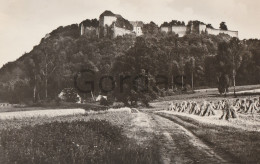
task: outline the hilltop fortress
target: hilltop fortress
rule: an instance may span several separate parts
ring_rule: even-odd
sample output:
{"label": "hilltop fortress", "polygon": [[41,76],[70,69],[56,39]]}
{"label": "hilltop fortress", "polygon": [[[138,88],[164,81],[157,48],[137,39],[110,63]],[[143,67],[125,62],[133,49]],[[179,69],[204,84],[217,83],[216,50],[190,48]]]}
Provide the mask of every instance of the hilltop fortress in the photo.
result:
{"label": "hilltop fortress", "polygon": [[204,34],[217,35],[222,34],[226,34],[232,37],[237,37],[238,39],[238,31],[223,30],[219,29],[215,29],[211,27],[207,27],[207,25],[201,22],[197,21],[190,21],[188,25],[187,26],[183,25],[163,25],[160,27],[160,31],[162,32],[166,32],[167,33],[172,32],[179,35],[179,37],[182,37],[187,34],[191,33]]}
{"label": "hilltop fortress", "polygon": [[[83,22],[80,25],[80,34],[83,35],[88,35],[93,34],[98,36],[99,37],[107,37],[116,38],[117,36],[132,35],[139,36],[143,35],[143,31],[144,23],[141,21],[129,21],[123,18],[121,15],[115,14],[110,11],[104,11],[100,16],[98,21],[91,25],[88,24]],[[237,37],[238,39],[238,31],[223,30],[219,29],[215,29],[212,27],[207,27],[207,25],[201,22],[197,21],[190,21],[186,26],[184,22],[175,24],[170,23],[166,23],[166,22],[160,26],[160,31],[166,33],[173,33],[178,34],[179,37],[183,37],[184,35],[193,33],[200,34],[206,34],[213,35],[226,34],[232,37]]]}

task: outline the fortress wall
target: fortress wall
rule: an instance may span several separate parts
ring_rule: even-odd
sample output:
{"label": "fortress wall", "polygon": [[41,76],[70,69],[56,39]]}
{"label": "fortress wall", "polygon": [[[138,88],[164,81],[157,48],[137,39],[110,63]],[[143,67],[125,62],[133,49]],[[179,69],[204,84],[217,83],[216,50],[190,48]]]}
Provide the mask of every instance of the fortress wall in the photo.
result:
{"label": "fortress wall", "polygon": [[230,31],[220,30],[220,33],[222,33],[230,35],[232,37],[237,37],[238,39],[238,31]]}
{"label": "fortress wall", "polygon": [[84,34],[89,35],[97,35],[97,29],[94,27],[86,27],[85,30]]}
{"label": "fortress wall", "polygon": [[166,33],[170,32],[170,28],[168,27],[162,27],[160,28],[161,32],[166,32]]}
{"label": "fortress wall", "polygon": [[207,33],[213,35],[219,35],[220,34],[220,30],[216,29],[207,28]]}
{"label": "fortress wall", "polygon": [[113,25],[111,24],[117,20],[118,19],[114,16],[104,16],[104,19],[102,23],[102,26],[109,25],[107,26]]}
{"label": "fortress wall", "polygon": [[186,35],[187,27],[185,26],[172,26],[172,32],[174,32],[174,33],[179,35],[179,37],[184,37],[182,36]]}
{"label": "fortress wall", "polygon": [[132,34],[132,31],[122,28],[121,28],[114,26],[113,29],[114,33],[113,34],[113,38],[117,37],[118,36],[122,36],[128,34]]}
{"label": "fortress wall", "polygon": [[84,27],[83,23],[81,26],[81,32],[80,30],[81,35],[98,35],[99,33],[99,32],[98,28],[92,27],[93,26],[88,27]]}
{"label": "fortress wall", "polygon": [[232,37],[237,37],[238,39],[238,31],[227,31],[229,30],[225,31],[227,30],[213,29],[207,28],[207,33],[213,35],[218,35],[222,33],[225,34],[230,35]]}
{"label": "fortress wall", "polygon": [[199,34],[201,34],[201,33],[206,31],[207,28],[206,25],[200,24],[199,27]]}

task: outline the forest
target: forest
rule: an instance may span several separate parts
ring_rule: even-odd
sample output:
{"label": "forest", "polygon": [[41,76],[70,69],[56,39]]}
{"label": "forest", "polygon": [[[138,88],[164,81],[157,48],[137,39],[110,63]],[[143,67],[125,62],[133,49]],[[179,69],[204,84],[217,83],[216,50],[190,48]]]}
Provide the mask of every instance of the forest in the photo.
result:
{"label": "forest", "polygon": [[[234,84],[239,85],[260,84],[260,40],[255,39],[243,40],[232,38],[227,35],[223,34],[217,36],[205,34],[188,34],[183,37],[179,37],[173,33],[162,33],[154,22],[143,25],[143,31],[144,35],[140,37],[129,35],[112,39],[106,37],[100,38],[94,35],[80,35],[80,27],[76,24],[58,28],[51,32],[49,37],[42,38],[39,44],[33,47],[31,51],[24,54],[16,61],[5,64],[0,70],[0,100],[12,103],[28,103],[46,100],[56,100],[59,93],[66,88],[75,88],[79,94],[86,99],[91,98],[91,94],[97,95],[102,94],[123,102],[128,105],[129,102],[134,103],[140,100],[146,104],[151,100],[161,96],[180,91],[186,91],[201,88],[218,87],[221,94],[224,93],[228,87]],[[94,79],[102,78],[102,85],[99,80],[94,80],[94,88],[91,88],[91,93],[82,91],[79,87],[75,87],[75,83],[83,89],[85,81],[83,70],[91,70],[94,74]],[[133,77],[140,76],[144,77],[136,80],[134,85],[128,79],[123,85],[116,80],[118,76],[123,77],[129,76]],[[162,77],[166,77],[167,81],[166,85],[158,85],[158,76]],[[98,20],[84,20],[84,24],[93,24],[95,28],[98,24]],[[153,85],[148,86],[145,93],[140,88],[146,82]],[[100,85],[109,88],[116,88],[112,90],[106,89],[100,89]]]}

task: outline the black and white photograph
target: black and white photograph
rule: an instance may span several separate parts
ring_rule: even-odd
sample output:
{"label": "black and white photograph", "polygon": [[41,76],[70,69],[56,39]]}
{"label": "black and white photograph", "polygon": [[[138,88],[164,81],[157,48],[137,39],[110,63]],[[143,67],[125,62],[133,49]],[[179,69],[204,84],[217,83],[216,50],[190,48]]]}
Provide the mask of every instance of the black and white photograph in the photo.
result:
{"label": "black and white photograph", "polygon": [[109,0],[0,0],[0,164],[204,164],[260,164],[260,1],[254,0]]}

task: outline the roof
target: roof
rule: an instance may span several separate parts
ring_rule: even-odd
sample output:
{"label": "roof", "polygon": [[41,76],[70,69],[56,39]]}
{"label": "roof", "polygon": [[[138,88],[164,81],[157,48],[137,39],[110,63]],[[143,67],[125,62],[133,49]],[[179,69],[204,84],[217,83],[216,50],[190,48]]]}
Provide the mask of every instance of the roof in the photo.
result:
{"label": "roof", "polygon": [[100,17],[109,16],[116,16],[114,13],[108,10],[104,11],[100,16]]}
{"label": "roof", "polygon": [[118,18],[123,18],[121,15],[117,14],[114,15]]}
{"label": "roof", "polygon": [[135,27],[143,27],[143,24],[145,24],[141,21],[130,21],[131,24]]}

